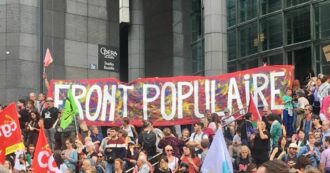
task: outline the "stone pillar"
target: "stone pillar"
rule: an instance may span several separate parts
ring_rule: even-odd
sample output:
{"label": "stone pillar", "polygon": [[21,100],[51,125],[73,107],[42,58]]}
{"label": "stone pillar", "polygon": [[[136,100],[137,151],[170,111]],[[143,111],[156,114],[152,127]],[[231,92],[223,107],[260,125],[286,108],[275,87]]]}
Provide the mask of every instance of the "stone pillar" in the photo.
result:
{"label": "stone pillar", "polygon": [[203,0],[202,2],[204,6],[204,28],[205,58],[205,76],[212,75],[222,74],[227,72],[227,23],[226,4],[226,0]]}
{"label": "stone pillar", "polygon": [[145,68],[144,70],[145,58],[144,60],[145,55],[144,50],[145,50],[144,35],[144,27],[143,0],[135,0],[131,1],[131,22],[129,27],[128,36],[128,77],[129,81],[131,81],[141,77],[145,77]]}

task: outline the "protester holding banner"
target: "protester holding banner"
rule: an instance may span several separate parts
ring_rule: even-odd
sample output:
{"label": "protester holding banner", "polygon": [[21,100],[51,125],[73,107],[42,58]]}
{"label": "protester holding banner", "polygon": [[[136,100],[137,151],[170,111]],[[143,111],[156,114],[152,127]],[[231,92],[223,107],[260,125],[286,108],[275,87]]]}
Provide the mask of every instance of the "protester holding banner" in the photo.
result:
{"label": "protester holding banner", "polygon": [[[45,106],[37,106],[36,112],[32,111],[34,104],[30,101],[29,106],[25,106],[25,100],[20,100],[17,104],[20,115],[19,123],[15,121],[16,111],[12,112],[5,109],[0,114],[0,140],[5,142],[0,144],[0,159],[16,157],[16,162],[5,162],[6,167],[10,169],[10,164],[16,167],[32,163],[32,167],[25,166],[26,171],[41,172],[75,171],[83,173],[93,171],[99,173],[116,171],[123,172],[133,167],[135,172],[150,172],[154,169],[161,172],[180,170],[182,172],[203,172],[202,167],[209,171],[218,173],[220,169],[224,173],[233,172],[231,166],[238,172],[244,172],[257,170],[255,164],[262,170],[276,168],[267,162],[269,155],[269,150],[273,147],[272,160],[288,157],[293,158],[297,147],[289,143],[296,143],[305,151],[314,141],[304,142],[303,130],[309,125],[313,124],[308,132],[315,131],[321,139],[327,136],[329,124],[317,115],[311,116],[311,123],[302,122],[304,127],[297,132],[292,131],[292,138],[287,138],[284,132],[291,125],[285,121],[282,126],[279,113],[283,111],[289,113],[288,106],[282,103],[282,97],[292,82],[292,72],[288,66],[280,67],[264,67],[245,72],[240,72],[209,78],[191,77],[159,79],[140,79],[129,84],[122,83],[114,79],[62,81],[52,81],[50,87],[51,97],[47,97]],[[14,147],[24,151],[20,130],[26,133],[26,159],[19,157],[21,153],[12,154]],[[51,129],[59,129],[63,142],[56,147]],[[182,135],[178,136],[178,131],[171,130],[173,126],[182,124]],[[233,119],[233,123],[221,123],[224,113],[227,119]],[[266,109],[262,118],[256,116],[260,108]],[[29,133],[33,130],[37,133],[40,128],[38,139]],[[79,123],[84,121],[84,130],[76,128]],[[297,89],[300,100],[307,99],[305,94],[300,95]],[[104,126],[111,126],[103,137]],[[38,123],[38,114],[42,115],[43,122]],[[89,128],[91,133],[87,138],[82,134],[87,132]],[[227,147],[231,148],[231,156],[226,154]],[[227,146],[224,138],[227,138],[232,145]],[[290,101],[290,93],[287,98],[283,98],[284,102]],[[95,149],[96,144],[100,144],[99,151]],[[161,152],[156,150],[156,146],[161,147]],[[256,110],[250,110],[251,104]],[[268,130],[265,121],[270,125]],[[287,155],[287,144],[290,144]],[[271,147],[269,139],[274,143]],[[200,157],[205,160],[202,164]],[[42,104],[42,97],[38,103]],[[62,107],[60,111],[55,107]],[[316,143],[312,149],[316,150]],[[119,134],[118,127],[122,129]],[[157,137],[160,141],[157,145]],[[249,145],[245,146],[242,142]],[[164,131],[164,137],[161,136]]]}

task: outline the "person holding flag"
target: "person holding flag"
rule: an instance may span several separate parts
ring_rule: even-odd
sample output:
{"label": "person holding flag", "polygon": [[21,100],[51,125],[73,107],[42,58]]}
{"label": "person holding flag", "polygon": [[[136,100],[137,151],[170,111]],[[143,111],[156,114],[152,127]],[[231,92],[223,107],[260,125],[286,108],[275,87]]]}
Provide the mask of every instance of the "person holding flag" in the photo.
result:
{"label": "person holding flag", "polygon": [[62,146],[65,146],[65,140],[69,138],[72,139],[74,139],[78,133],[77,127],[77,123],[76,116],[78,112],[78,109],[74,100],[72,92],[72,88],[71,86],[67,92],[67,97],[65,101],[64,109],[61,114],[60,119],[60,128],[62,132],[61,135],[61,142]]}
{"label": "person holding flag", "polygon": [[32,163],[32,167],[34,172],[38,172],[42,173],[44,172],[55,173],[59,173],[61,172],[58,168],[55,161],[49,144],[47,141],[46,135],[45,134],[45,130],[42,124],[41,125],[41,126],[37,144],[36,147],[35,153],[34,154],[34,158]]}
{"label": "person holding flag", "polygon": [[213,140],[202,165],[201,170],[202,173],[233,173],[233,167],[232,160],[227,149],[227,148],[223,135],[222,128],[218,128],[218,129]]}

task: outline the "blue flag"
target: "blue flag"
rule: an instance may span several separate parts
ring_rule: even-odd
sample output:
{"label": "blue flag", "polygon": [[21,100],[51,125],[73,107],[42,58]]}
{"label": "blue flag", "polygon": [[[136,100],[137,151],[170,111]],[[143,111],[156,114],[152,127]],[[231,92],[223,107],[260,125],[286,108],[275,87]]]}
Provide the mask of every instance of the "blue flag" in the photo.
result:
{"label": "blue flag", "polygon": [[232,161],[227,148],[222,131],[221,126],[217,131],[212,143],[202,165],[201,170],[202,173],[233,173],[233,168]]}

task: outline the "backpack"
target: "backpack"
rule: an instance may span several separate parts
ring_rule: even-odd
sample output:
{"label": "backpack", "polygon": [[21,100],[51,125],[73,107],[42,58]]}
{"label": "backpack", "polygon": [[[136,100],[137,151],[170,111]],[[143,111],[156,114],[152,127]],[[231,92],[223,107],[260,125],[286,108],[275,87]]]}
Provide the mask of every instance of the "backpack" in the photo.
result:
{"label": "backpack", "polygon": [[156,137],[155,133],[151,132],[145,132],[142,137],[143,141],[142,140],[142,145],[143,149],[147,150],[148,154],[148,155],[152,155],[155,154],[156,150]]}

